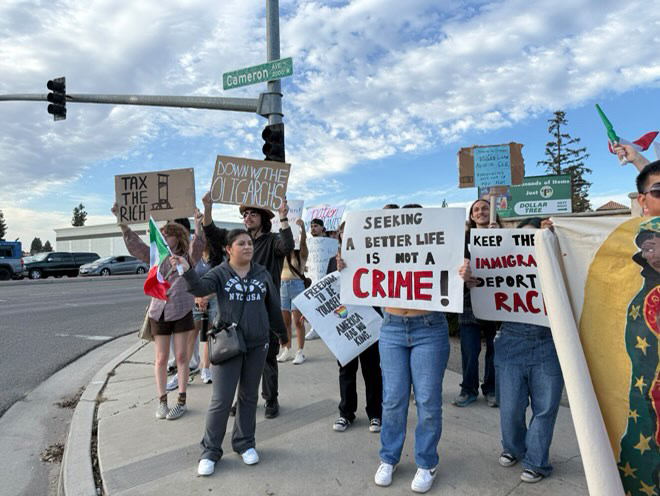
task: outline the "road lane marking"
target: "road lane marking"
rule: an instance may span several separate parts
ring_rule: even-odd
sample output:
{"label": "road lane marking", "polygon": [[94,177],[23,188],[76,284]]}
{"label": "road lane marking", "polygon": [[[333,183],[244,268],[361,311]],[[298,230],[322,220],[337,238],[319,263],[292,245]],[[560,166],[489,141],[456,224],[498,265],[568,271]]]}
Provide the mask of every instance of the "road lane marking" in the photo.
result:
{"label": "road lane marking", "polygon": [[56,333],[55,336],[60,337],[72,337],[96,341],[104,341],[113,339],[113,336],[94,335],[90,335],[76,334],[73,335],[65,333]]}

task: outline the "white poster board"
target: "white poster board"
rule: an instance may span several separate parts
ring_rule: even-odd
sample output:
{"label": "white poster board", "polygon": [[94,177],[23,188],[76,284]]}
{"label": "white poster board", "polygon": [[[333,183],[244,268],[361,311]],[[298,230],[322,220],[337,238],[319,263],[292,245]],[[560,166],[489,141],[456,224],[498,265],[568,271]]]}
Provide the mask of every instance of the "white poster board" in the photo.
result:
{"label": "white poster board", "polygon": [[465,226],[465,208],[419,208],[415,209],[378,210],[350,212],[347,215],[341,252],[347,268],[342,271],[342,303],[349,304],[384,306],[413,309],[458,312],[463,312],[463,280],[457,274],[464,260]]}
{"label": "white poster board", "polygon": [[[295,249],[300,249],[300,242],[301,228],[296,223],[298,219],[302,218],[303,207],[304,205],[304,200],[287,200],[289,211],[287,215],[289,225],[291,228],[295,244]],[[272,228],[270,232],[279,233],[281,226],[279,215],[275,215],[271,222],[272,222]]]}
{"label": "white poster board", "polygon": [[311,279],[314,284],[326,276],[329,260],[337,255],[338,247],[338,242],[335,238],[319,237],[315,237],[307,236],[306,241],[309,253],[306,265],[305,275]]}
{"label": "white poster board", "polygon": [[479,280],[477,287],[470,289],[473,312],[476,317],[483,320],[508,322],[518,322],[549,326],[549,322],[543,299],[537,267],[534,242],[536,229],[471,229],[470,250],[472,275]]}
{"label": "white poster board", "polygon": [[305,209],[303,218],[307,232],[310,232],[310,224],[312,219],[319,219],[323,221],[325,230],[328,231],[334,231],[338,230],[341,223],[341,220],[345,210],[345,205],[336,205],[334,206],[323,206],[309,207]]}
{"label": "white poster board", "polygon": [[382,318],[372,307],[364,306],[342,305],[340,301],[339,290],[339,272],[333,272],[322,279],[295,298],[293,302],[342,365],[344,366],[373,344],[378,341],[382,322]]}

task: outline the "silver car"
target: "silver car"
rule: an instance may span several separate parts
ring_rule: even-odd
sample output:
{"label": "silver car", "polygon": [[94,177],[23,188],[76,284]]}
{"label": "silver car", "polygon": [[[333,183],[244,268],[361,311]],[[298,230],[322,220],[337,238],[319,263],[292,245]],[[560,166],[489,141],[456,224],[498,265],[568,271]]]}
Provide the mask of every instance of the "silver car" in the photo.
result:
{"label": "silver car", "polygon": [[148,265],[132,256],[111,256],[96,260],[94,262],[82,265],[79,269],[80,276],[107,276],[121,274],[145,274],[148,270]]}

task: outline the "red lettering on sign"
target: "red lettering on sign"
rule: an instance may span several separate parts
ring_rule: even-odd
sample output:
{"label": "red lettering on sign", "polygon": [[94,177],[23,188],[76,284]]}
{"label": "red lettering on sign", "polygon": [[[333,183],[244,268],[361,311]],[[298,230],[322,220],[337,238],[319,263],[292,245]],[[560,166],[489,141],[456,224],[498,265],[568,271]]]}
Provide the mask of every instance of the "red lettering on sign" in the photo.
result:
{"label": "red lettering on sign", "polygon": [[360,281],[362,275],[368,274],[369,270],[365,268],[361,268],[356,271],[353,278],[353,291],[355,295],[359,298],[365,298],[369,296],[369,293],[361,290]]}
{"label": "red lettering on sign", "polygon": [[504,310],[508,312],[511,312],[511,307],[505,303],[508,298],[507,294],[503,292],[496,292],[494,293],[495,303],[495,309],[498,310]]}
{"label": "red lettering on sign", "polygon": [[381,285],[381,284],[385,279],[385,273],[379,270],[375,269],[373,271],[373,275],[372,296],[375,297],[379,296],[386,297],[386,294]]}
{"label": "red lettering on sign", "polygon": [[430,294],[426,294],[422,293],[422,290],[432,288],[432,282],[422,282],[421,279],[426,278],[432,278],[434,272],[430,271],[420,271],[414,273],[414,278],[415,300],[424,300],[429,301],[433,298]]}

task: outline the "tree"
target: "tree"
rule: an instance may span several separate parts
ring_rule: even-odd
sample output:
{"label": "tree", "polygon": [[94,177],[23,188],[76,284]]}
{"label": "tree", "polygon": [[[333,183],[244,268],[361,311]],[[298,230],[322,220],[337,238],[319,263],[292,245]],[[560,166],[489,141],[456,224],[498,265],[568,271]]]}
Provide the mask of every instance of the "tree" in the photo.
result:
{"label": "tree", "polygon": [[87,214],[84,209],[84,206],[81,202],[78,207],[74,207],[73,212],[72,222],[72,226],[76,227],[80,226],[84,226],[87,216]]}
{"label": "tree", "polygon": [[448,202],[447,204],[446,199],[443,199],[443,200],[441,207],[443,208],[447,208],[448,206]]}
{"label": "tree", "polygon": [[53,250],[53,249],[48,239],[43,246],[42,251],[47,252],[52,252]]}
{"label": "tree", "polygon": [[31,244],[30,251],[31,255],[42,251],[43,247],[41,240],[37,237],[35,237],[32,242]]}
{"label": "tree", "polygon": [[7,226],[5,221],[3,212],[0,209],[0,240],[4,240],[7,230]]}
{"label": "tree", "polygon": [[538,161],[536,165],[545,165],[547,173],[556,174],[571,174],[572,180],[572,206],[573,212],[581,212],[591,210],[591,206],[588,198],[590,183],[583,177],[593,171],[583,164],[589,156],[585,147],[578,147],[581,138],[573,138],[567,133],[562,131],[562,127],[567,125],[564,111],[556,110],[553,118],[548,120],[549,124],[548,132],[554,137],[554,141],[547,142],[545,152],[546,160]]}

